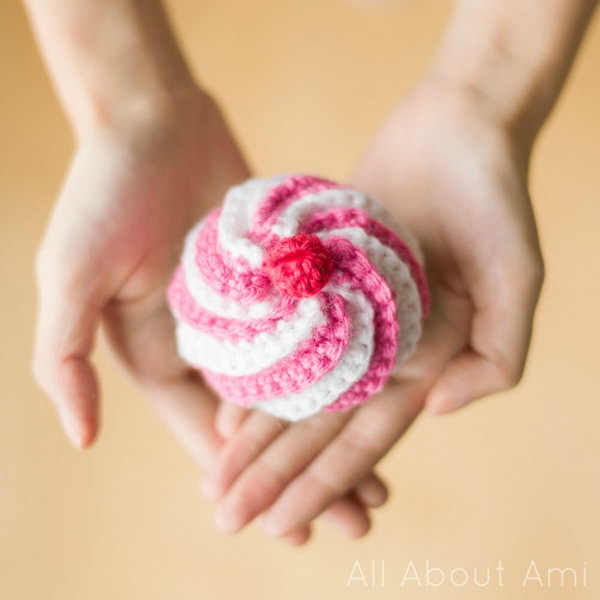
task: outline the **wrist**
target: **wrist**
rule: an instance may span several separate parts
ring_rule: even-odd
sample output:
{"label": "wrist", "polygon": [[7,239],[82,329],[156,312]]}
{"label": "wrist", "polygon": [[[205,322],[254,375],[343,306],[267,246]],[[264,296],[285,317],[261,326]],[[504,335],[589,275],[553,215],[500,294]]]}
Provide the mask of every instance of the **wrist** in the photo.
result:
{"label": "wrist", "polygon": [[431,68],[429,78],[448,88],[456,89],[469,96],[491,117],[519,135],[533,141],[554,105],[597,0],[548,0],[544,3],[530,2],[514,3],[495,0],[457,0],[456,9],[438,55]]}
{"label": "wrist", "polygon": [[544,86],[542,77],[538,77],[533,69],[524,70],[521,61],[500,48],[489,47],[471,56],[456,54],[448,56],[442,54],[433,65],[426,78],[429,83],[436,86],[446,94],[457,96],[468,106],[527,142],[532,143],[548,114],[551,104],[550,98],[555,96],[555,91]]}
{"label": "wrist", "polygon": [[416,86],[411,95],[412,99],[420,108],[423,118],[433,122],[433,127],[448,129],[454,131],[458,128],[470,130],[477,129],[500,137],[506,141],[523,163],[527,164],[538,129],[530,125],[523,119],[512,117],[494,102],[494,98],[489,96],[477,86],[467,81],[444,77],[437,73],[430,73]]}
{"label": "wrist", "polygon": [[212,102],[210,95],[191,82],[189,84],[162,89],[154,89],[104,90],[101,94],[98,90],[93,93],[85,92],[78,102],[74,102],[72,110],[68,111],[68,117],[78,139],[84,138],[99,130],[134,130],[182,119],[191,111],[198,112],[208,108]]}
{"label": "wrist", "polygon": [[208,122],[219,110],[217,104],[209,93],[192,83],[192,85],[152,92],[132,91],[124,95],[96,97],[81,102],[79,110],[69,112],[69,118],[77,140],[80,144],[97,135],[107,133],[118,136],[130,136],[160,130],[186,129],[186,123]]}
{"label": "wrist", "polygon": [[141,2],[123,2],[119,0],[90,0],[82,3],[69,0],[25,0],[38,38],[63,107],[78,137],[95,128],[121,126],[129,121],[152,119],[175,106],[185,97],[197,89],[192,75],[171,28],[161,0],[145,0]]}

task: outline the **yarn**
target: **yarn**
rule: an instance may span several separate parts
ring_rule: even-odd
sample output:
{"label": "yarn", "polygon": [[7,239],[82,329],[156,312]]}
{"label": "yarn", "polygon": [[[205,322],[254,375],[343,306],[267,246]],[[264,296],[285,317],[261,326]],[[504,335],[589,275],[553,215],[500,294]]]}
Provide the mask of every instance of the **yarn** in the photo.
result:
{"label": "yarn", "polygon": [[322,178],[306,175],[296,175],[250,180],[227,191],[223,205],[210,213],[186,236],[181,262],[174,274],[168,290],[168,301],[176,322],[177,350],[186,362],[200,371],[208,384],[227,402],[255,408],[287,420],[299,420],[323,410],[346,410],[362,403],[382,389],[391,373],[414,352],[430,302],[420,252],[409,234],[394,223],[387,211],[368,196]]}
{"label": "yarn", "polygon": [[316,295],[328,282],[334,267],[333,262],[326,248],[316,235],[300,233],[294,236],[281,239],[275,242],[268,251],[267,256],[262,265],[265,272],[270,278],[273,285],[283,292],[295,298],[304,298]]}

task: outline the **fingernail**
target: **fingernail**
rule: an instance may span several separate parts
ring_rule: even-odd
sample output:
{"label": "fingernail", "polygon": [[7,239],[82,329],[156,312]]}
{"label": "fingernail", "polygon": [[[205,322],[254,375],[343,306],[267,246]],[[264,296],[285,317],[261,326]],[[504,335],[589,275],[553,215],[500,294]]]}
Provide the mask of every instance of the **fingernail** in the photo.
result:
{"label": "fingernail", "polygon": [[241,528],[242,524],[239,518],[234,515],[231,515],[227,510],[223,509],[217,509],[215,516],[215,524],[219,530],[225,533],[235,533]]}

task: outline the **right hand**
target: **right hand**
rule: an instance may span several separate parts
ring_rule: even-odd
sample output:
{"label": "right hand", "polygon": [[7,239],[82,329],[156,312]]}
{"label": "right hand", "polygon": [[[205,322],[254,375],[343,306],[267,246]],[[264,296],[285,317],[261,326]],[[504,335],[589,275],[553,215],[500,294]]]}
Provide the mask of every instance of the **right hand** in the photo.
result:
{"label": "right hand", "polygon": [[[34,356],[35,377],[54,402],[66,432],[77,447],[88,447],[99,431],[99,379],[89,358],[99,325],[102,320],[113,352],[127,373],[154,403],[178,439],[206,469],[224,439],[214,422],[227,423],[228,410],[218,411],[218,402],[202,382],[197,373],[181,361],[176,352],[173,321],[165,300],[165,290],[179,256],[182,239],[195,222],[224,196],[226,189],[250,176],[248,168],[216,104],[195,88],[156,110],[148,105],[119,121],[127,125],[98,126],[85,134],[81,139],[39,249],[36,266],[40,300]],[[352,496],[339,501],[332,513],[349,533],[369,528],[366,507]],[[377,488],[386,492],[383,485],[374,475],[355,491]],[[305,526],[287,538],[296,543],[307,540],[309,528]]]}

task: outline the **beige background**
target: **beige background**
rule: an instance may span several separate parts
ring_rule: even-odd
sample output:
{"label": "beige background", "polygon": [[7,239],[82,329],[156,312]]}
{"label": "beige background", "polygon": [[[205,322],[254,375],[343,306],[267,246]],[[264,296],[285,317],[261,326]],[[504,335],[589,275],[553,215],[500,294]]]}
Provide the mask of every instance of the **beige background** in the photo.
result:
{"label": "beige background", "polygon": [[[549,269],[526,379],[518,389],[448,417],[422,419],[383,464],[383,472],[393,483],[393,499],[377,515],[373,533],[361,542],[349,543],[323,523],[312,543],[297,552],[267,539],[257,527],[233,539],[218,533],[212,525],[212,508],[196,491],[197,471],[140,396],[113,373],[101,353],[98,359],[103,373],[105,427],[99,444],[87,453],[75,453],[63,438],[49,404],[29,378],[29,357],[35,300],[31,272],[33,254],[72,148],[67,126],[51,90],[18,1],[2,0],[0,7],[0,207],[1,314],[0,381],[0,598],[9,600],[137,599],[254,598],[445,598],[541,598],[590,599],[600,597],[600,487],[598,471],[600,289],[596,259],[600,254],[600,123],[600,20],[590,31],[565,93],[538,145],[531,182]],[[446,21],[449,5],[437,0],[393,2],[368,11],[363,3],[338,0],[173,0],[170,7],[193,66],[220,96],[259,174],[303,169],[342,178],[383,115],[424,70]],[[425,559],[447,570],[457,566],[483,571],[501,560],[505,568],[504,585],[428,588],[412,584],[402,589],[399,580],[411,559],[423,576]],[[578,569],[579,588],[520,586],[531,559],[542,569],[555,566]],[[386,560],[385,586],[370,588],[346,585],[355,558],[369,571],[371,560]],[[583,588],[583,565],[587,567],[588,585]]]}

